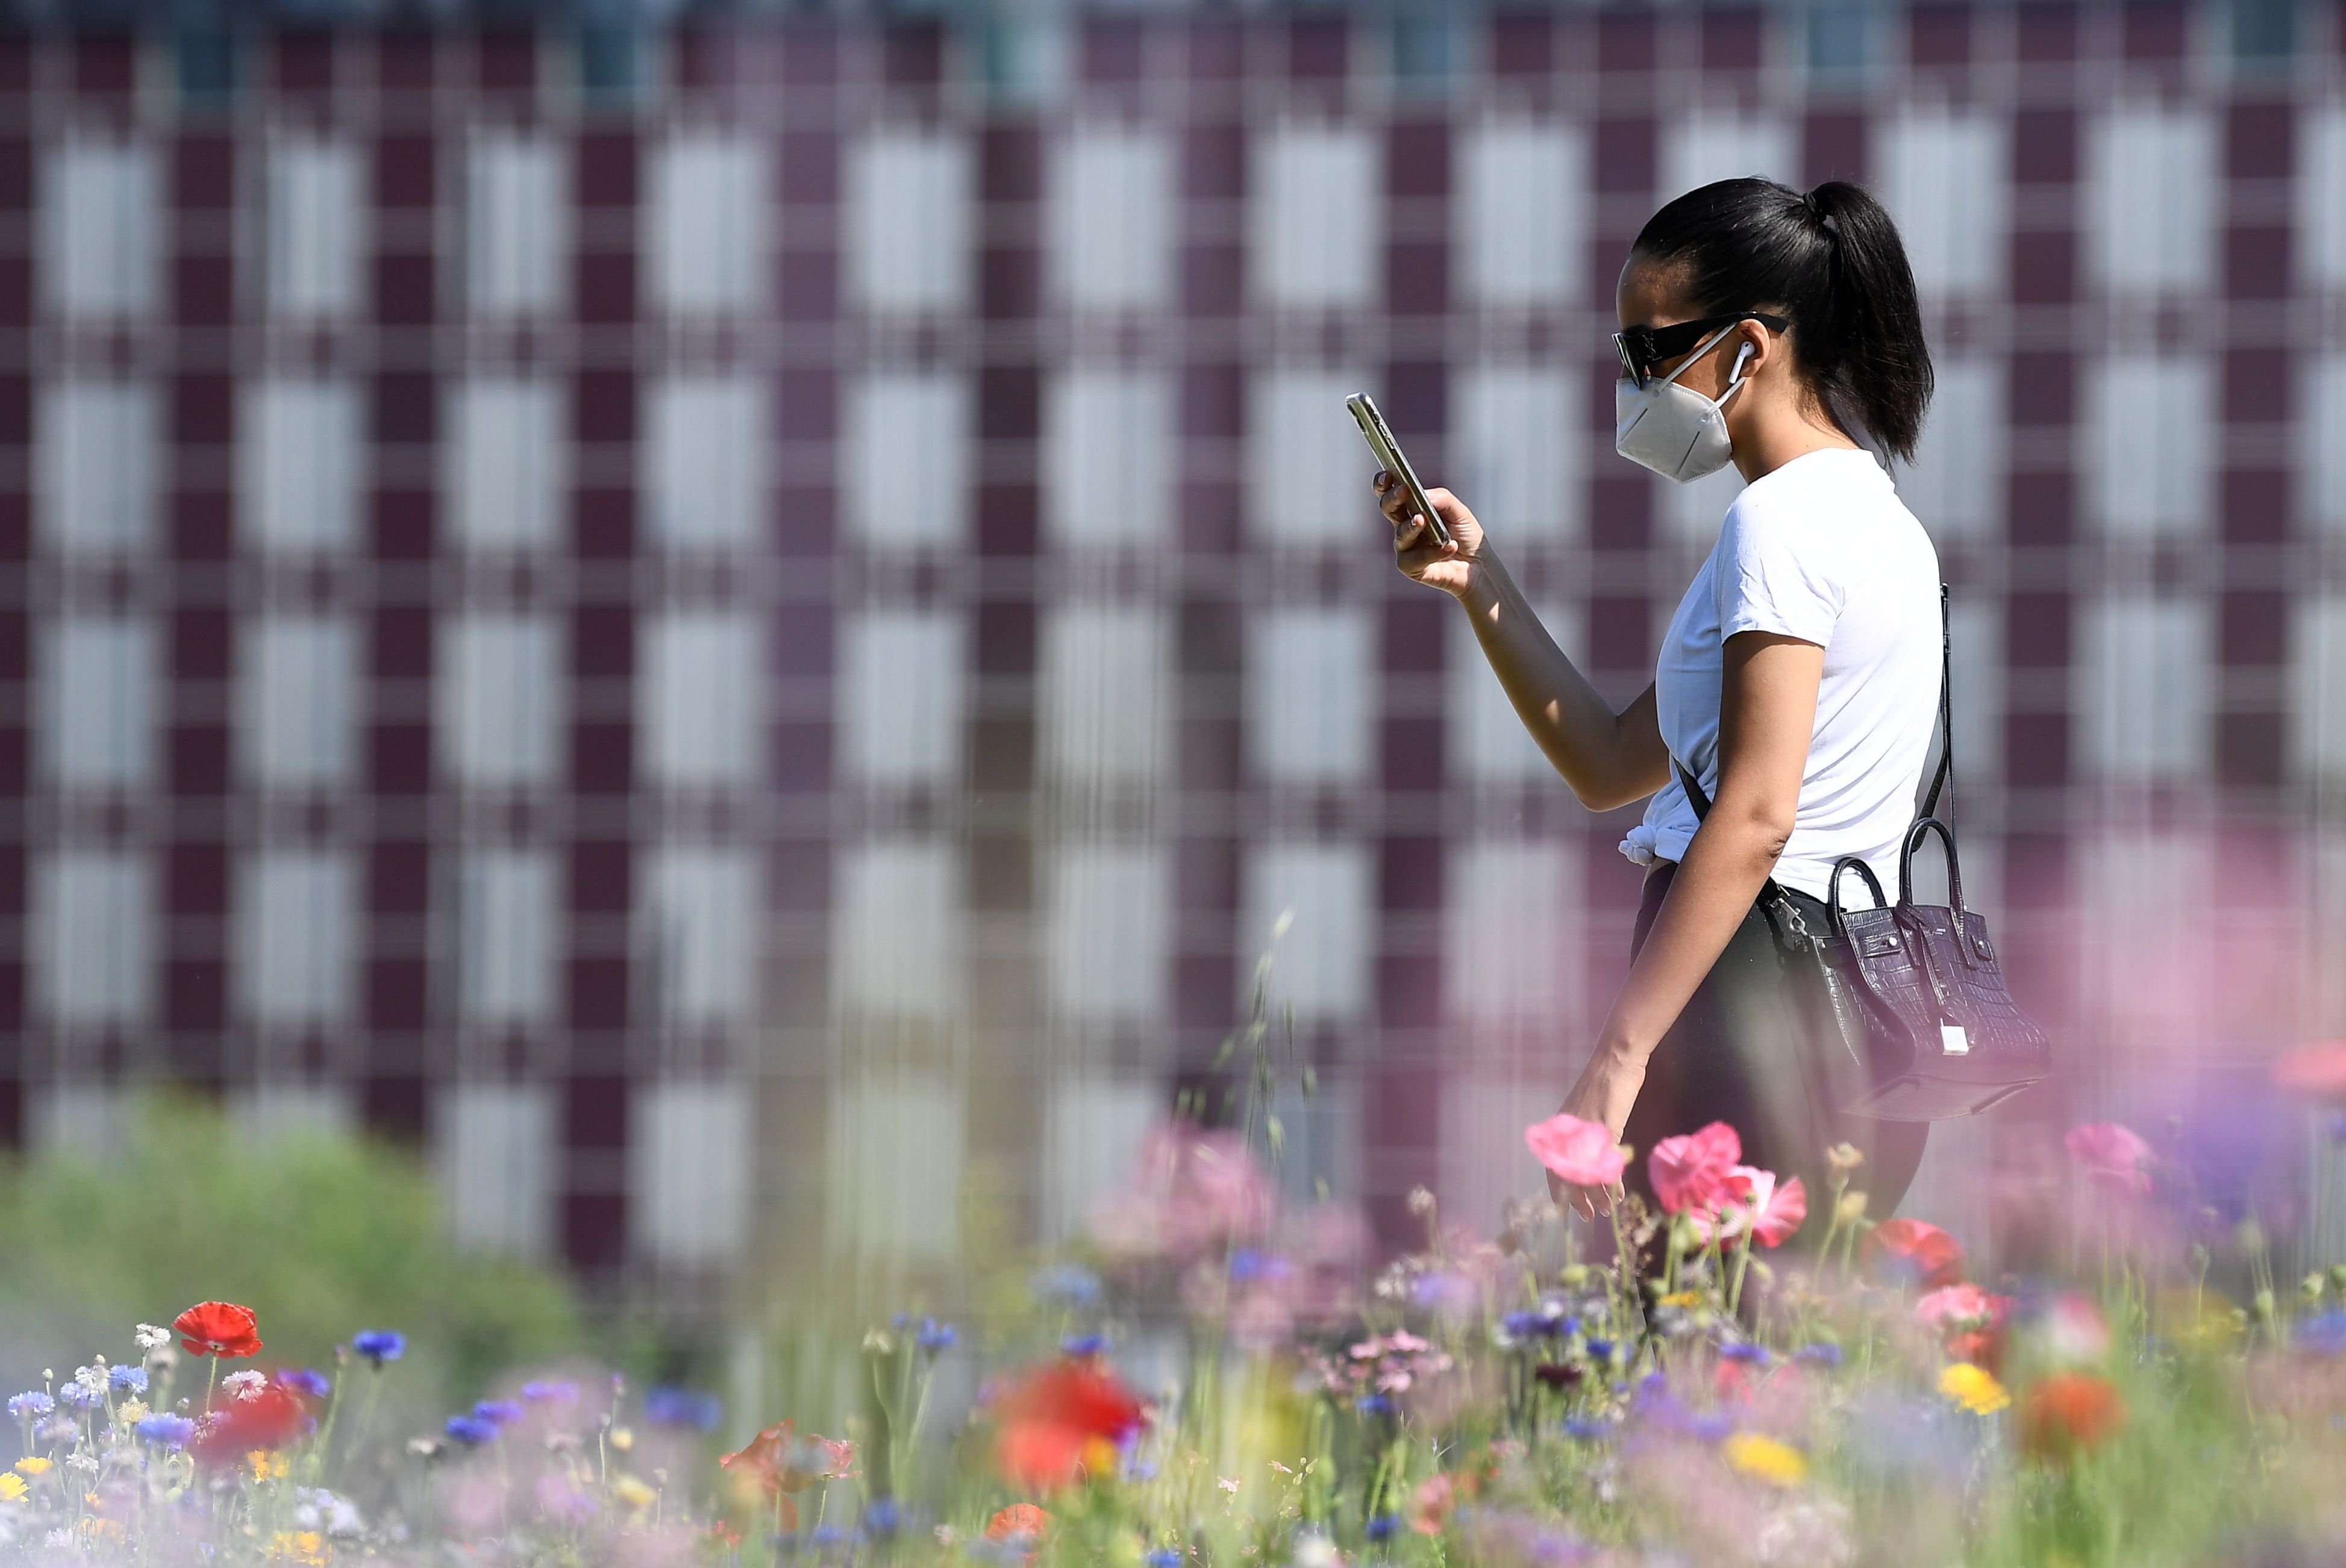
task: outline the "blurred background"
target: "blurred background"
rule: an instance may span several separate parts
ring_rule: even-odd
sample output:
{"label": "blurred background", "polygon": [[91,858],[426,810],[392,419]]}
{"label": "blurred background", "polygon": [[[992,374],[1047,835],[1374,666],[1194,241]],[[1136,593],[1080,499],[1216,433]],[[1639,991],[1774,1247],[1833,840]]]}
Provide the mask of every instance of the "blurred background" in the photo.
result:
{"label": "blurred background", "polygon": [[2235,1191],[2346,1236],[2332,1131],[2259,1100],[2263,1060],[2346,1019],[2346,8],[2324,2],[1667,5],[695,5],[15,0],[0,61],[0,1135],[42,1169],[141,1170],[140,1092],[172,1084],[219,1104],[232,1147],[362,1129],[429,1162],[452,1256],[517,1258],[566,1273],[596,1307],[698,1343],[775,1288],[944,1298],[964,1261],[1068,1236],[1181,1093],[1219,1094],[1271,928],[1287,1182],[1361,1197],[1389,1243],[1419,1183],[1483,1229],[1537,1179],[1519,1129],[1557,1105],[1624,965],[1638,875],[1525,739],[1448,602],[1394,575],[1344,394],[1373,389],[1423,472],[1475,505],[1567,649],[1626,700],[1732,493],[1733,474],[1676,491],[1611,454],[1612,285],[1630,237],[1662,199],[1725,175],[1868,181],[1902,221],[1939,353],[1940,395],[1907,491],[1952,579],[1964,881],[2066,1054],[2064,1078],[1994,1117],[1944,1126],[1911,1207],[1975,1239],[1993,1223],[1983,1173],[2067,1118],[2180,1116]]}

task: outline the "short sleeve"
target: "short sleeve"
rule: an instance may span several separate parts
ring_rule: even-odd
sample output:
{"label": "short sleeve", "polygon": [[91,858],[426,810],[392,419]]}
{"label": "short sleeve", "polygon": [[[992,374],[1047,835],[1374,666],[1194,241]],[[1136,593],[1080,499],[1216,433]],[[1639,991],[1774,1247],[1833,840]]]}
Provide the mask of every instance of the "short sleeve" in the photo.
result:
{"label": "short sleeve", "polygon": [[1749,491],[1729,509],[1719,543],[1719,558],[1716,582],[1721,641],[1746,631],[1766,632],[1827,647],[1845,601],[1845,589],[1834,572],[1815,518],[1803,519],[1797,509],[1770,504]]}

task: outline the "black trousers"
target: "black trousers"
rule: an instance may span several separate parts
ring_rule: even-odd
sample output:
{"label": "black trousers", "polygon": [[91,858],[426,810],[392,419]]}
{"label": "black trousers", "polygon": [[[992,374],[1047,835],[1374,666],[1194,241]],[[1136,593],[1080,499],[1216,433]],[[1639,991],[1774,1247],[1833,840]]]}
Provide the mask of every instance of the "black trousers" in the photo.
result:
{"label": "black trousers", "polygon": [[[1801,1239],[1821,1237],[1830,1219],[1831,1189],[1824,1150],[1844,1141],[1862,1150],[1866,1161],[1850,1178],[1850,1191],[1866,1193],[1870,1217],[1887,1218],[1906,1194],[1923,1151],[1929,1124],[1851,1116],[1831,1110],[1812,1075],[1812,1064],[1821,1059],[1800,1035],[1797,1012],[1783,993],[1787,982],[1767,917],[1753,908],[1647,1063],[1647,1076],[1624,1132],[1634,1156],[1624,1181],[1652,1205],[1646,1158],[1658,1140],[1724,1120],[1741,1138],[1744,1164],[1803,1180],[1810,1214]],[[1678,867],[1667,861],[1656,865],[1645,881],[1631,952],[1643,949]],[[1823,929],[1825,906],[1802,892],[1786,889],[1810,926]]]}

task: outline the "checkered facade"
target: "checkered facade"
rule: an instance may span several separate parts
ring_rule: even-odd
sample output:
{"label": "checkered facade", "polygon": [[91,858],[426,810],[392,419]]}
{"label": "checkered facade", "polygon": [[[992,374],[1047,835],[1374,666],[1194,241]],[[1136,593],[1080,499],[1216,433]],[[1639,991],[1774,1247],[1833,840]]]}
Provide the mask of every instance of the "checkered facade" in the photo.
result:
{"label": "checkered facade", "polygon": [[1626,700],[1731,490],[1668,491],[1609,453],[1611,282],[1630,238],[1660,199],[1729,173],[1868,179],[1902,217],[1926,293],[1943,395],[1910,491],[1953,582],[1967,888],[1999,924],[2016,985],[2072,1044],[2072,1095],[2124,1102],[2131,1067],[2214,1043],[2242,1055],[2346,1017],[2346,26],[2335,6],[2137,5],[1510,12],[1442,20],[1126,14],[1016,29],[835,20],[610,34],[285,35],[233,41],[35,36],[0,48],[0,1131],[34,1145],[118,1136],[122,1086],[168,1077],[221,1091],[242,1116],[358,1123],[426,1145],[449,1176],[459,1234],[634,1280],[711,1279],[765,1242],[878,1266],[944,1259],[978,1172],[1039,1231],[1068,1229],[1177,1090],[1208,1091],[1269,942],[1290,1179],[1364,1193],[1390,1232],[1421,1181],[1481,1218],[1526,1184],[1515,1129],[1555,1104],[1622,971],[1637,876],[1523,738],[1449,605],[1392,574],[1341,395],[1373,387],[1421,468],[1469,498],[1568,650]]}

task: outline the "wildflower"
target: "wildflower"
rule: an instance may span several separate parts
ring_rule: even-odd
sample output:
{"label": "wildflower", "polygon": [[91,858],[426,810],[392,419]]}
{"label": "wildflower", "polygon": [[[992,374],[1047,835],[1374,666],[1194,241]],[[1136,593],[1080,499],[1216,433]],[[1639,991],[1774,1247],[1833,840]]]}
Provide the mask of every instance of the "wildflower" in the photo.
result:
{"label": "wildflower", "polygon": [[1748,1227],[1758,1244],[1773,1248],[1790,1237],[1807,1219],[1805,1186],[1796,1176],[1780,1186],[1775,1173],[1739,1164],[1731,1168],[1723,1183],[1722,1195],[1716,1205],[1690,1211],[1698,1236],[1708,1242],[1714,1224],[1725,1237],[1741,1234]]}
{"label": "wildflower", "polygon": [[1401,1523],[1400,1515],[1389,1512],[1372,1516],[1365,1522],[1364,1533],[1368,1542],[1379,1543],[1390,1540],[1397,1532]]}
{"label": "wildflower", "polygon": [[1413,1186],[1406,1197],[1407,1211],[1413,1216],[1418,1217],[1425,1217],[1436,1213],[1437,1202],[1434,1194],[1423,1184]]}
{"label": "wildflower", "polygon": [[532,1381],[524,1384],[521,1390],[522,1399],[528,1403],[559,1404],[576,1404],[580,1397],[580,1386],[574,1380]]}
{"label": "wildflower", "polygon": [[2107,1380],[2086,1371],[2055,1371],[2038,1380],[2028,1392],[2022,1420],[2025,1446],[2038,1456],[2063,1459],[2096,1449],[2124,1426],[2126,1419],[2125,1404],[2117,1390]]}
{"label": "wildflower", "polygon": [[721,1418],[721,1403],[715,1396],[672,1386],[659,1386],[649,1390],[644,1400],[645,1417],[658,1425],[689,1428],[704,1431],[713,1431]]}
{"label": "wildflower", "polygon": [[399,1359],[403,1354],[406,1345],[404,1335],[393,1330],[369,1329],[361,1331],[352,1337],[352,1349],[379,1369],[386,1363]]}
{"label": "wildflower", "polygon": [[998,1542],[1018,1539],[1038,1541],[1046,1535],[1054,1521],[1052,1515],[1035,1504],[1025,1502],[1009,1505],[996,1512],[990,1519],[984,1530],[986,1539]]}
{"label": "wildflower", "polygon": [[2155,1155],[2147,1142],[2122,1125],[2106,1122],[2076,1126],[2067,1133],[2063,1143],[2073,1159],[2095,1182],[2130,1196],[2147,1196],[2152,1188],[2148,1166]]}
{"label": "wildflower", "polygon": [[0,1474],[0,1502],[14,1502],[25,1498],[31,1489],[22,1478],[14,1474]]}
{"label": "wildflower", "polygon": [[1070,1336],[1062,1340],[1061,1349],[1063,1354],[1073,1359],[1083,1359],[1099,1357],[1109,1349],[1110,1341],[1105,1334],[1096,1332]]}
{"label": "wildflower", "polygon": [[322,1373],[310,1369],[279,1369],[276,1382],[309,1399],[323,1400],[331,1394],[331,1382]]}
{"label": "wildflower", "polygon": [[1581,1441],[1599,1441],[1608,1436],[1611,1430],[1609,1424],[1600,1420],[1576,1417],[1566,1419],[1563,1424],[1566,1435]]}
{"label": "wildflower", "polygon": [[2010,1395],[1992,1373],[1972,1363],[1958,1361],[1950,1363],[1941,1373],[1938,1387],[1941,1393],[1975,1414],[1990,1414],[2006,1408],[2011,1402]]}
{"label": "wildflower", "polygon": [[9,1414],[22,1422],[36,1420],[47,1416],[56,1410],[56,1402],[52,1396],[42,1390],[29,1390],[9,1398],[6,1407]]}
{"label": "wildflower", "polygon": [[133,1335],[134,1342],[143,1353],[150,1354],[169,1345],[172,1338],[172,1330],[158,1326],[142,1323],[138,1326]]}
{"label": "wildflower", "polygon": [[1816,1341],[1800,1347],[1794,1353],[1793,1359],[1796,1362],[1830,1368],[1839,1368],[1843,1362],[1843,1352],[1840,1345],[1828,1341]]}
{"label": "wildflower", "polygon": [[617,1500],[629,1509],[638,1512],[648,1510],[658,1500],[658,1494],[650,1485],[632,1474],[623,1472],[614,1481],[612,1490]]}
{"label": "wildflower", "polygon": [[282,1478],[289,1472],[290,1463],[284,1456],[263,1450],[257,1449],[249,1451],[244,1457],[255,1481],[262,1481]]}
{"label": "wildflower", "polygon": [[267,1384],[267,1379],[262,1373],[246,1369],[228,1375],[220,1380],[220,1390],[234,1400],[244,1400],[257,1397]]}
{"label": "wildflower", "polygon": [[1003,1473],[1015,1483],[1035,1490],[1066,1484],[1086,1471],[1105,1472],[1113,1469],[1116,1445],[1139,1428],[1144,1411],[1139,1400],[1112,1374],[1093,1362],[1060,1361],[1032,1371],[1000,1399],[996,1460]]}
{"label": "wildflower", "polygon": [[307,1402],[296,1390],[281,1386],[265,1386],[220,1408],[206,1424],[195,1446],[198,1458],[216,1463],[256,1451],[273,1451],[298,1437],[312,1423]]}
{"label": "wildflower", "polygon": [[1830,1169],[1837,1175],[1845,1176],[1863,1166],[1865,1158],[1863,1152],[1852,1143],[1843,1142],[1828,1148],[1826,1157]]}
{"label": "wildflower", "polygon": [[1392,1414],[1396,1408],[1394,1402],[1389,1395],[1379,1392],[1363,1395],[1355,1400],[1355,1408],[1358,1412],[1364,1415]]}
{"label": "wildflower", "polygon": [[1609,1187],[1620,1180],[1630,1155],[1604,1125],[1561,1114],[1526,1128],[1525,1144],[1543,1166],[1565,1182],[1585,1186]]}
{"label": "wildflower", "polygon": [[1722,1345],[1719,1349],[1719,1354],[1724,1360],[1765,1366],[1770,1363],[1770,1354],[1765,1346],[1747,1341],[1739,1341]]}
{"label": "wildflower", "polygon": [[262,1348],[255,1315],[249,1307],[213,1301],[200,1303],[183,1311],[172,1325],[180,1337],[181,1347],[189,1355],[242,1358],[258,1354]]}
{"label": "wildflower", "polygon": [[1732,1125],[1716,1121],[1694,1133],[1660,1140],[1648,1157],[1648,1173],[1656,1196],[1665,1211],[1673,1214],[1714,1208],[1726,1195],[1728,1177],[1740,1160],[1740,1141]]}
{"label": "wildflower", "polygon": [[1159,1256],[1182,1266],[1260,1239],[1271,1227],[1275,1205],[1274,1186],[1238,1132],[1206,1131],[1184,1120],[1156,1127],[1143,1141],[1132,1186],[1107,1201],[1094,1217],[1094,1233],[1112,1251],[1121,1256]]}
{"label": "wildflower", "polygon": [[1508,1336],[1517,1340],[1544,1337],[1564,1337],[1572,1332],[1573,1321],[1559,1311],[1542,1310],[1524,1310],[1508,1313],[1502,1319],[1502,1325]]}
{"label": "wildflower", "polygon": [[196,1423],[190,1419],[174,1414],[158,1414],[148,1416],[137,1423],[135,1430],[141,1441],[167,1448],[183,1448],[195,1434]]}
{"label": "wildflower", "polygon": [[109,1379],[107,1366],[101,1357],[96,1364],[76,1368],[72,1381],[80,1388],[93,1394],[103,1396],[107,1390]]}
{"label": "wildflower", "polygon": [[505,1400],[484,1400],[476,1403],[472,1412],[474,1418],[500,1430],[523,1419],[524,1410],[520,1404]]}
{"label": "wildflower", "polygon": [[1180,1568],[1184,1561],[1183,1553],[1179,1550],[1170,1547],[1160,1547],[1147,1553],[1143,1559],[1144,1568]]}
{"label": "wildflower", "polygon": [[107,1371],[108,1380],[113,1389],[143,1393],[148,1387],[148,1373],[144,1366],[126,1363],[113,1366]]}
{"label": "wildflower", "polygon": [[77,1381],[70,1381],[59,1387],[58,1397],[66,1405],[77,1410],[87,1411],[103,1403],[103,1395]]}
{"label": "wildflower", "polygon": [[1057,1265],[1036,1272],[1029,1280],[1029,1293],[1038,1304],[1071,1309],[1088,1308],[1097,1300],[1101,1288],[1100,1279],[1092,1270],[1072,1263]]}
{"label": "wildflower", "polygon": [[36,1478],[53,1469],[53,1462],[46,1457],[31,1455],[19,1460],[14,1467],[15,1471],[27,1478]]}
{"label": "wildflower", "polygon": [[117,1423],[131,1426],[149,1413],[149,1407],[142,1400],[134,1397],[116,1406],[115,1418]]}
{"label": "wildflower", "polygon": [[1915,1304],[1912,1313],[1919,1323],[1942,1333],[1984,1327],[1996,1320],[2008,1301],[1966,1282],[1943,1287],[1924,1294]]}
{"label": "wildflower", "polygon": [[887,1497],[872,1498],[865,1503],[861,1527],[867,1538],[883,1540],[893,1537],[902,1526],[901,1509],[894,1499]]}
{"label": "wildflower", "polygon": [[449,1440],[470,1446],[478,1446],[492,1441],[497,1433],[497,1427],[493,1423],[470,1415],[460,1414],[449,1417],[444,1423],[444,1431]]}
{"label": "wildflower", "polygon": [[2334,1309],[2300,1321],[2291,1339],[2296,1348],[2316,1355],[2337,1356],[2346,1352],[2346,1311]]}
{"label": "wildflower", "polygon": [[1456,1505],[1455,1484],[1450,1474],[1438,1472],[1421,1483],[1413,1495],[1409,1519],[1411,1528],[1418,1533],[1429,1536],[1439,1535],[1447,1525]]}
{"label": "wildflower", "polygon": [[1728,1438],[1721,1451],[1727,1461],[1735,1471],[1778,1486],[1797,1486],[1807,1477],[1807,1459],[1798,1448],[1758,1432],[1739,1432]]}
{"label": "wildflower", "polygon": [[923,1318],[915,1335],[915,1345],[919,1350],[933,1357],[953,1347],[957,1342],[957,1329],[952,1325]]}
{"label": "wildflower", "polygon": [[1962,1278],[1964,1261],[1960,1245],[1946,1231],[1921,1220],[1895,1217],[1877,1224],[1868,1235],[1862,1248],[1869,1268],[1878,1274],[1926,1290],[1956,1283]]}

